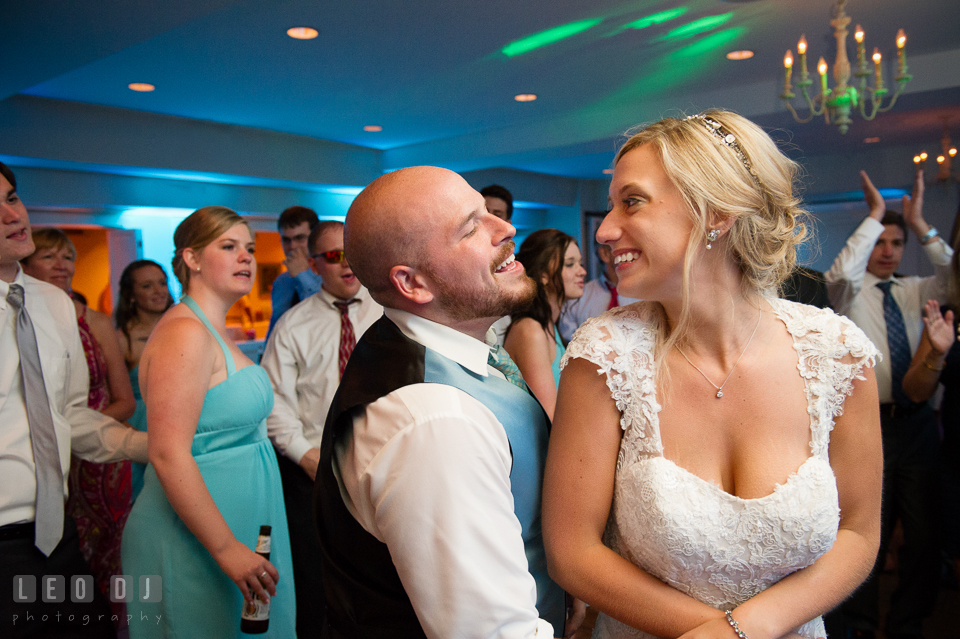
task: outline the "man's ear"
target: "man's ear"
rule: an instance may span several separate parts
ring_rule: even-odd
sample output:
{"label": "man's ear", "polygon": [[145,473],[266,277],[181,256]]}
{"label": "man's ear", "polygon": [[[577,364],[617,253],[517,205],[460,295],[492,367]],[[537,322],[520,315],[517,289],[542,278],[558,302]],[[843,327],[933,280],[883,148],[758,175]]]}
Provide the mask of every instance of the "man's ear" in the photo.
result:
{"label": "man's ear", "polygon": [[307,258],[308,264],[312,272],[319,276],[321,275],[316,259],[311,256]]}
{"label": "man's ear", "polygon": [[411,301],[416,304],[426,304],[434,301],[434,295],[423,276],[416,269],[403,265],[396,265],[390,269],[389,279],[392,285],[403,298]]}

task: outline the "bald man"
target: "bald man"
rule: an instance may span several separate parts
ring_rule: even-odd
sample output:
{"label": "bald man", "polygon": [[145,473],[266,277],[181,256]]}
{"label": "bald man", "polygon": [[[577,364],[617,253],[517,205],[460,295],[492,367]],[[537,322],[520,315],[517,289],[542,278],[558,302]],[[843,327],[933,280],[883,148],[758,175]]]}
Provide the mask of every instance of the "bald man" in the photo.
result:
{"label": "bald man", "polygon": [[484,198],[455,173],[434,167],[414,167],[381,176],[357,196],[346,217],[345,250],[353,271],[386,313],[357,342],[325,424],[317,475],[316,513],[324,559],[324,581],[328,598],[329,638],[550,638],[564,630],[564,593],[547,577],[540,525],[540,492],[548,429],[545,413],[520,380],[517,386],[487,362],[492,354],[483,337],[493,321],[530,303],[536,288],[514,257],[514,227],[486,211]]}

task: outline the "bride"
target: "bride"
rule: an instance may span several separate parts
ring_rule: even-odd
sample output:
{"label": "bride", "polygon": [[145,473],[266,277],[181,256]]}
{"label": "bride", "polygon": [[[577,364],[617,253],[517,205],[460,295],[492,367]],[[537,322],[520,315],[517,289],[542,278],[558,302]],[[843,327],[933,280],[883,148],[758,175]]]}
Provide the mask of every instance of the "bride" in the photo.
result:
{"label": "bride", "polygon": [[877,391],[872,368],[877,350],[853,323],[830,312],[777,299],[772,294],[794,266],[796,247],[806,233],[792,188],[797,168],[756,125],[730,112],[710,111],[686,119],[664,119],[633,136],[618,153],[610,191],[610,208],[596,239],[612,247],[622,293],[647,301],[612,310],[584,324],[567,349],[546,468],[544,492],[544,533],[552,577],[570,593],[602,611],[593,637],[775,638],[787,636],[825,637],[821,615],[839,603],[868,575],[878,548],[882,464]]}

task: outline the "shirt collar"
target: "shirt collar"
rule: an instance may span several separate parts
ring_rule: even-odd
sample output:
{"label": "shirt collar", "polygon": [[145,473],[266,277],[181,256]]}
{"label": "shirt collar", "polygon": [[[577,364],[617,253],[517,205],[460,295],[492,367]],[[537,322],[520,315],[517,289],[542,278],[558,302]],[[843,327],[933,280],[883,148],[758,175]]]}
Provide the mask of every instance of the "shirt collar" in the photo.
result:
{"label": "shirt collar", "polygon": [[350,300],[342,300],[338,298],[322,288],[318,291],[317,295],[332,308],[334,308],[334,302],[350,301],[355,300],[355,304],[359,306],[363,306],[365,302],[369,297],[365,288],[361,286],[356,295]]}
{"label": "shirt collar", "polygon": [[884,282],[891,282],[895,285],[899,285],[899,282],[895,275],[891,275],[888,279],[881,279],[869,272],[866,272],[864,276],[864,282],[863,289],[869,289],[874,288],[878,284]]}
{"label": "shirt collar", "polygon": [[384,308],[385,315],[398,326],[405,336],[447,358],[461,365],[473,373],[483,376],[489,375],[487,365],[490,348],[487,344],[452,328],[435,322],[409,312],[391,308]]}
{"label": "shirt collar", "polygon": [[0,310],[6,310],[7,305],[6,298],[11,284],[18,284],[25,289],[25,284],[24,273],[21,266],[18,263],[17,268],[17,273],[13,282],[7,282],[3,280],[0,280]]}

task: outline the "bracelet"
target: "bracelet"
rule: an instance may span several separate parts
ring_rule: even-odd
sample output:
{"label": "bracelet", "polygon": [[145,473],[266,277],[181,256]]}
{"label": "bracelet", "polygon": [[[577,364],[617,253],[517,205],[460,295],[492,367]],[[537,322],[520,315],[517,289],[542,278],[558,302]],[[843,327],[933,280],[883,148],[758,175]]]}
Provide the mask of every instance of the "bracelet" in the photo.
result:
{"label": "bracelet", "polygon": [[930,227],[927,233],[924,234],[920,239],[921,244],[926,244],[939,235],[938,230],[934,227]]}
{"label": "bracelet", "polygon": [[732,615],[732,611],[728,610],[723,614],[725,614],[727,621],[739,638],[740,639],[747,639],[747,635],[740,629],[738,622],[734,619]]}
{"label": "bracelet", "polygon": [[931,371],[938,372],[943,372],[945,366],[946,365],[942,364],[938,367],[931,366],[926,360],[923,360],[923,363],[926,368]]}

